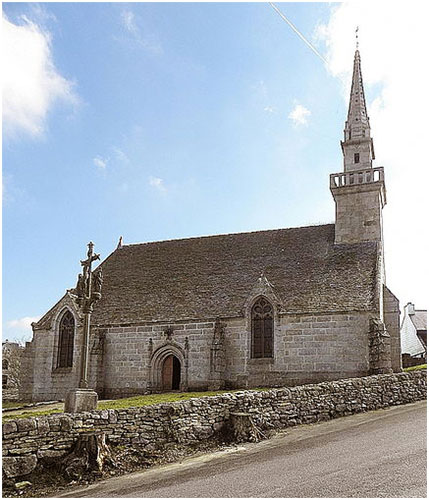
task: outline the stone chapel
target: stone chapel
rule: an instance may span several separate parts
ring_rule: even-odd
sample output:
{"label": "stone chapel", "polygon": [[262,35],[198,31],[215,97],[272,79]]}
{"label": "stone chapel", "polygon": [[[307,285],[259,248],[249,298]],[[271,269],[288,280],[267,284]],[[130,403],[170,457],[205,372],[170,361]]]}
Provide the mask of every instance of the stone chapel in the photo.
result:
{"label": "stone chapel", "polygon": [[[92,312],[89,357],[89,385],[103,398],[123,397],[150,391],[195,390],[287,386],[401,370],[398,300],[385,284],[382,213],[386,200],[384,168],[373,166],[374,150],[362,79],[360,54],[356,49],[349,107],[341,145],[344,161],[344,171],[330,175],[330,189],[336,205],[335,224],[211,236],[118,246],[100,265],[103,273],[102,293]],[[75,289],[70,289],[33,327],[33,340],[27,344],[22,363],[26,366],[22,397],[36,401],[64,399],[66,392],[78,384],[83,334],[83,320]]]}

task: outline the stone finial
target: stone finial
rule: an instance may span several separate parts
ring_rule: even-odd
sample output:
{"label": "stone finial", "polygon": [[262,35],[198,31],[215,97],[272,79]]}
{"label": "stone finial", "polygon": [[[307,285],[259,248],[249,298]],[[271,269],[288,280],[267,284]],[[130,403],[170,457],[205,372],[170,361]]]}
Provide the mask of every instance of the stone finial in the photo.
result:
{"label": "stone finial", "polygon": [[258,284],[260,287],[264,287],[273,288],[273,286],[269,281],[266,276],[264,270],[262,270],[258,279]]}
{"label": "stone finial", "polygon": [[262,270],[250,294],[250,297],[253,298],[258,295],[262,295],[267,296],[275,300],[277,303],[279,300],[276,293],[275,288],[272,283],[268,279],[264,270]]}

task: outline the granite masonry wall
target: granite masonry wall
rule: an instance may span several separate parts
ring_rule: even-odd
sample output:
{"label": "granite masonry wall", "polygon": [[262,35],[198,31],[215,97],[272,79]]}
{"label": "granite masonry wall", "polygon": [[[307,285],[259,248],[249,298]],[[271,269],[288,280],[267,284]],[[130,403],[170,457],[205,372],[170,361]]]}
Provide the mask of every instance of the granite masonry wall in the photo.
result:
{"label": "granite masonry wall", "polygon": [[369,369],[369,355],[368,336],[370,313],[349,313],[311,314],[302,315],[288,314],[277,316],[274,322],[274,357],[270,359],[252,359],[250,355],[251,341],[249,317],[229,321],[225,333],[226,365],[225,379],[227,386],[237,388],[246,387],[287,386],[368,375]]}
{"label": "granite masonry wall", "polygon": [[[250,322],[246,317],[226,320],[224,345],[226,366],[224,376],[225,388],[244,388],[291,385],[367,375],[369,370],[368,359],[368,344],[369,314],[364,313],[348,314],[302,315],[282,315],[275,318],[274,341],[274,357],[266,359],[251,359],[251,345]],[[176,355],[181,363],[182,390],[207,390],[210,377],[210,351],[213,335],[214,321],[148,325],[129,327],[114,327],[106,330],[104,367],[104,397],[119,397],[141,393],[146,390],[160,390],[160,367],[163,356],[170,353]],[[171,339],[167,338],[165,332],[169,327],[172,332]]]}
{"label": "granite masonry wall", "polygon": [[161,371],[163,360],[170,354],[174,355],[180,360],[181,374],[181,390],[200,390],[207,389],[210,370],[210,349],[213,336],[214,321],[205,321],[201,320],[192,322],[145,324],[125,327],[117,326],[105,329],[104,353],[104,397],[121,397],[142,393],[146,391],[162,391]]}
{"label": "granite masonry wall", "polygon": [[282,429],[299,424],[317,422],[365,411],[414,402],[426,398],[426,371],[415,371],[410,373],[387,374],[286,388],[273,389],[265,391],[245,391],[165,404],[119,410],[105,410],[75,414],[61,414],[44,417],[10,420],[3,424],[3,470],[7,477],[18,477],[30,473],[38,463],[42,465],[55,461],[70,451],[81,433],[96,431],[106,433],[109,443],[138,446],[149,451],[171,444],[185,446],[199,441],[217,437],[228,424],[230,411],[243,411],[251,413],[254,420],[261,429]]}
{"label": "granite masonry wall", "polygon": [[402,367],[401,356],[400,320],[400,310],[399,301],[391,291],[385,286],[383,287],[384,305],[384,322],[387,330],[390,336],[391,356],[391,361],[393,372],[401,371]]}
{"label": "granite masonry wall", "polygon": [[[269,359],[251,359],[251,334],[250,315],[222,320],[225,326],[224,344],[225,366],[223,377],[223,388],[244,388],[293,385],[369,375],[369,326],[371,312],[350,312],[345,313],[311,314],[276,314],[274,324],[274,357]],[[192,322],[158,323],[103,327],[93,327],[90,352],[90,386],[97,390],[100,398],[124,397],[162,389],[161,373],[163,360],[171,353],[180,360],[181,374],[181,390],[206,390],[210,385],[210,353],[214,332],[214,319],[201,319]],[[38,352],[32,374],[34,378],[31,395],[26,398],[36,401],[64,399],[66,392],[77,385],[82,337],[80,318],[75,314],[76,322],[73,368],[56,368],[55,319],[50,330],[36,330],[33,344],[33,352]],[[63,305],[55,316],[59,318],[64,310]],[[401,368],[399,360],[396,365],[397,371]]]}
{"label": "granite masonry wall", "polygon": [[[54,306],[50,312],[51,317],[50,328],[33,329],[33,340],[27,344],[28,357],[23,375],[24,381],[21,400],[30,401],[63,400],[68,390],[78,386],[79,378],[79,369],[81,362],[81,352],[83,340],[83,320],[70,298],[67,295]],[[75,320],[74,344],[73,357],[73,367],[57,368],[57,357],[59,336],[58,332],[59,324],[63,315],[67,311],[71,311]],[[95,387],[96,381],[94,374],[96,372],[97,358],[90,353],[90,378],[91,387]]]}
{"label": "granite masonry wall", "polygon": [[[335,230],[335,244],[347,243],[351,244],[366,241],[382,241],[383,237],[382,210],[385,202],[384,172],[383,167],[378,168],[337,174],[331,174],[331,192],[335,200],[336,207]],[[350,181],[352,176],[355,182]]]}

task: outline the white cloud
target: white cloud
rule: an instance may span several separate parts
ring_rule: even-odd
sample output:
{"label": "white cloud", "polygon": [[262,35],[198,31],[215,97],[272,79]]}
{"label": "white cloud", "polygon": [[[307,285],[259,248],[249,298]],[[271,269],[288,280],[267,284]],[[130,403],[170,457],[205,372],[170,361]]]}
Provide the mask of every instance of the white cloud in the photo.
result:
{"label": "white cloud", "polygon": [[163,179],[156,177],[150,176],[149,179],[149,185],[155,188],[159,191],[163,193],[167,192],[166,191],[166,187],[165,187]]}
{"label": "white cloud", "polygon": [[23,318],[7,321],[6,326],[10,329],[26,331],[31,330],[31,323],[39,320],[39,317],[23,317]]}
{"label": "white cloud", "polygon": [[93,164],[98,167],[102,169],[105,169],[109,160],[110,159],[105,159],[98,155],[97,156],[93,158]]}
{"label": "white cloud", "polygon": [[292,120],[295,126],[303,125],[307,125],[308,124],[308,120],[307,119],[311,114],[310,110],[298,103],[296,103],[294,107],[290,113],[289,112],[288,118]]}
{"label": "white cloud", "polygon": [[[121,22],[128,34],[127,40],[132,42],[138,46],[155,55],[159,55],[163,53],[163,49],[160,43],[155,36],[147,33],[143,35],[135,15],[131,10],[128,9],[121,12]],[[115,38],[121,41],[121,38]]]}
{"label": "white cloud", "polygon": [[266,106],[264,109],[265,112],[272,114],[272,113],[276,113],[277,111],[275,107],[270,106]]}
{"label": "white cloud", "polygon": [[130,10],[126,10],[121,12],[121,17],[123,24],[128,31],[132,33],[137,33],[138,31],[136,24],[135,17],[134,13]]}
{"label": "white cloud", "polygon": [[119,148],[115,146],[111,148],[112,149],[115,155],[116,159],[120,162],[125,163],[129,163],[130,160],[125,152]]}
{"label": "white cloud", "polygon": [[354,36],[355,26],[359,25],[359,40],[364,84],[367,90],[367,100],[371,89],[378,92],[368,106],[376,155],[375,166],[384,165],[385,171],[388,202],[384,210],[384,227],[387,283],[403,304],[409,301],[415,302],[417,307],[424,307],[427,299],[426,278],[428,269],[427,256],[429,248],[426,210],[423,204],[426,199],[429,178],[427,164],[427,118],[428,114],[426,54],[423,49],[427,44],[427,15],[423,13],[424,3],[414,3],[406,8],[394,2],[387,4],[383,2],[352,2],[333,6],[329,22],[317,29],[317,37],[326,43],[329,70],[343,83],[345,103],[348,101],[355,41]]}
{"label": "white cloud", "polygon": [[51,47],[51,37],[49,33],[25,17],[21,17],[22,23],[18,25],[10,22],[3,13],[2,25],[3,37],[3,69],[2,73],[3,101],[3,124],[5,132],[12,136],[18,133],[24,133],[36,137],[41,135],[45,128],[47,116],[55,103],[64,102],[72,105],[77,104],[78,100],[73,89],[73,84],[61,75],[55,67]]}

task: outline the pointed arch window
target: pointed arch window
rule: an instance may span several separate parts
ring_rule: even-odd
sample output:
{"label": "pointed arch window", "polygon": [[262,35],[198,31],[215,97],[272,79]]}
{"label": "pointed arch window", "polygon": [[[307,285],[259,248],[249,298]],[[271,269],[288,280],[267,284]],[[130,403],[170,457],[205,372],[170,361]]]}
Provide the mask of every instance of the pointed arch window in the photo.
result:
{"label": "pointed arch window", "polygon": [[57,367],[72,367],[73,361],[74,334],[75,328],[75,321],[73,316],[70,311],[66,311],[62,318],[60,322],[59,328],[59,332],[58,355]]}
{"label": "pointed arch window", "polygon": [[273,357],[273,342],[274,320],[274,311],[272,305],[265,298],[260,297],[253,306],[251,312],[252,358],[269,358]]}

